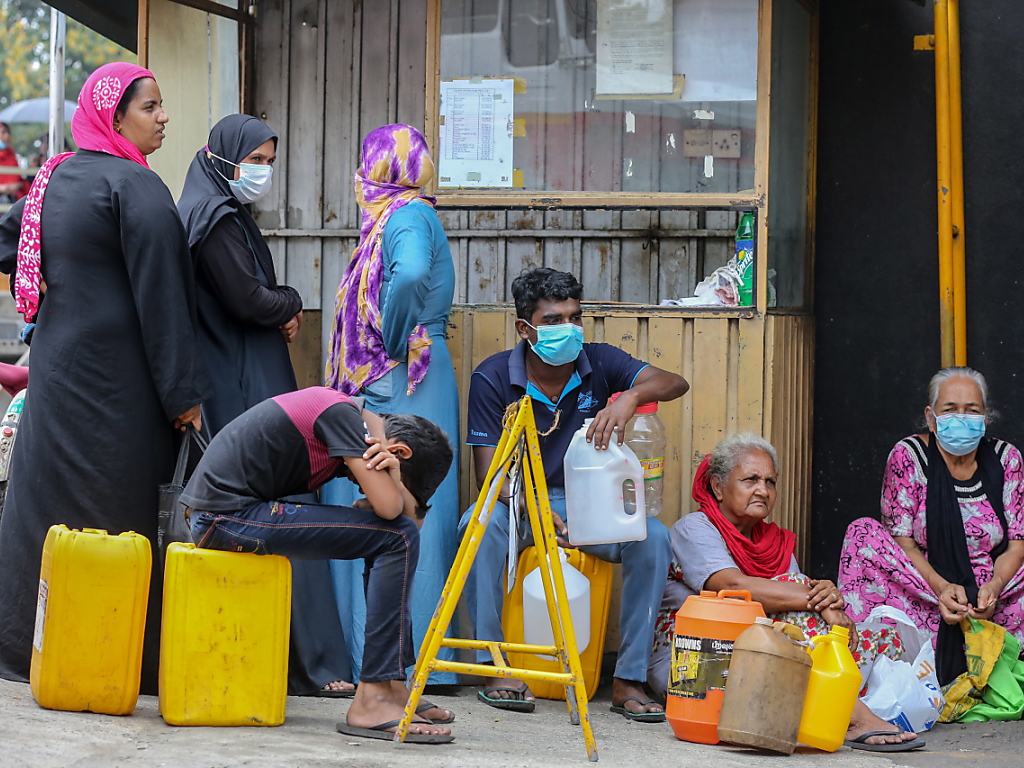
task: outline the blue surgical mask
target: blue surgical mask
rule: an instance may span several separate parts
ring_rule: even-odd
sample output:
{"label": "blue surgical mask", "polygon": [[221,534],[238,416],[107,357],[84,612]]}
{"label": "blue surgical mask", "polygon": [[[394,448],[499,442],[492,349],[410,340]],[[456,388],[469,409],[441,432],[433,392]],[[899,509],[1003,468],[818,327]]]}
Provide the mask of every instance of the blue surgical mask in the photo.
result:
{"label": "blue surgical mask", "polygon": [[533,350],[543,362],[553,366],[563,365],[575,361],[582,350],[583,344],[583,328],[571,322],[554,325],[545,325],[538,327],[525,323],[537,331],[537,342],[531,345]]}
{"label": "blue surgical mask", "polygon": [[206,150],[209,156],[240,168],[239,180],[230,179],[220,174],[228,183],[233,195],[242,203],[255,203],[269,192],[272,182],[273,167],[269,165],[244,163],[238,164],[216,155],[207,146]]}
{"label": "blue surgical mask", "polygon": [[7,143],[1,140],[0,141],[0,151],[6,150],[8,147]]}
{"label": "blue surgical mask", "polygon": [[954,414],[937,415],[935,433],[939,444],[945,451],[953,455],[960,456],[966,455],[977,448],[986,430],[985,416],[981,414]]}

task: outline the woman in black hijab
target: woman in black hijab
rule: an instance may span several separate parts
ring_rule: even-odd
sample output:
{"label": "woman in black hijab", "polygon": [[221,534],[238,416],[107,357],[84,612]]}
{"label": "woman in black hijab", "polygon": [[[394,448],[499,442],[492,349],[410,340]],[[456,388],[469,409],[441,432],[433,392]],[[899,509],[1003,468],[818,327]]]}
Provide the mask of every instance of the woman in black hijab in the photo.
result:
{"label": "woman in black hijab", "polygon": [[[240,114],[227,116],[213,127],[206,147],[199,151],[189,167],[178,208],[185,226],[196,272],[199,346],[214,387],[214,395],[203,404],[203,421],[212,436],[244,411],[266,399],[298,388],[286,345],[294,339],[301,323],[302,299],[294,288],[277,284],[271,253],[248,207],[269,191],[278,137],[258,118]],[[289,690],[291,695],[351,696],[350,671],[327,561],[292,561],[293,588]]]}

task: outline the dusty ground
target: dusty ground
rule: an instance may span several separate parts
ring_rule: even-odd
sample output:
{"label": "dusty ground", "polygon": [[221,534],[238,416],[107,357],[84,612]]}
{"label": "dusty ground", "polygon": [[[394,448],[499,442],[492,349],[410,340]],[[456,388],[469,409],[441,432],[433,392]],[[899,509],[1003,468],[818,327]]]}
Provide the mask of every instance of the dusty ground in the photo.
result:
{"label": "dusty ground", "polygon": [[[141,697],[134,716],[120,717],[43,710],[34,703],[28,686],[0,680],[0,766],[42,768],[132,766],[195,766],[205,768],[320,766],[356,766],[363,768],[442,766],[446,768],[508,766],[584,766],[587,762],[580,729],[569,724],[564,703],[542,701],[532,715],[499,712],[476,701],[474,688],[461,688],[456,696],[430,696],[434,701],[457,712],[456,743],[442,746],[396,745],[388,742],[351,739],[334,732],[335,723],[344,717],[347,701],[289,697],[286,724],[278,728],[179,728],[166,726],[160,718],[155,697]],[[783,763],[814,768],[887,768],[893,765],[940,767],[985,765],[1024,766],[1024,722],[943,726],[927,734],[929,752],[887,757],[845,749],[831,755],[803,749],[789,759],[762,755],[735,748],[692,745],[675,740],[668,725],[638,725],[608,712],[608,696],[601,691],[592,704],[594,730],[603,766],[660,766],[682,768],[712,765],[716,768],[777,767]]]}

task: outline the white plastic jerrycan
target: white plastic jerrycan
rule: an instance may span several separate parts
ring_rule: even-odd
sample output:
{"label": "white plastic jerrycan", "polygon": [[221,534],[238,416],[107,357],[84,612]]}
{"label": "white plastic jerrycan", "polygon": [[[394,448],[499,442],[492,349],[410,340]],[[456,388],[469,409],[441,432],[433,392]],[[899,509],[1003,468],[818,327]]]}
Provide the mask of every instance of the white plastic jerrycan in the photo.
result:
{"label": "white plastic jerrycan", "polygon": [[[554,638],[546,602],[540,568],[538,567],[525,576],[523,583],[523,609],[524,643],[534,645],[554,645]],[[589,644],[591,623],[590,616],[590,606],[591,600],[589,579],[568,562],[566,553],[563,549],[559,549],[561,565],[578,652],[582,653]],[[540,658],[554,658],[544,656]]]}
{"label": "white plastic jerrycan", "polygon": [[[619,446],[614,437],[605,450],[597,450],[592,443],[586,442],[586,432],[592,420],[588,419],[572,438],[564,458],[565,491],[569,542],[576,546],[645,540],[647,531],[646,526],[643,468],[633,451],[626,445]],[[632,512],[627,511],[624,499],[624,483],[632,482],[636,500]]]}

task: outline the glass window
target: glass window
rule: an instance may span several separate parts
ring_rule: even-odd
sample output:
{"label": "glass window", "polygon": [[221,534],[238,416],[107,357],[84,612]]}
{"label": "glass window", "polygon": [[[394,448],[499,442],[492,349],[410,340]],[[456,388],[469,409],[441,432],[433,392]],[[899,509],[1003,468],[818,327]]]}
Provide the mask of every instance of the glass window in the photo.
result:
{"label": "glass window", "polygon": [[753,191],[756,108],[758,0],[441,0],[439,189],[514,188],[542,191],[709,193]]}
{"label": "glass window", "polygon": [[[804,308],[808,303],[807,268],[809,261],[810,135],[811,86],[810,65],[812,39],[812,16],[800,0],[773,0],[773,15],[771,133],[769,168],[768,258],[770,282],[774,288],[774,305],[783,308]],[[773,304],[770,290],[769,305]]]}

